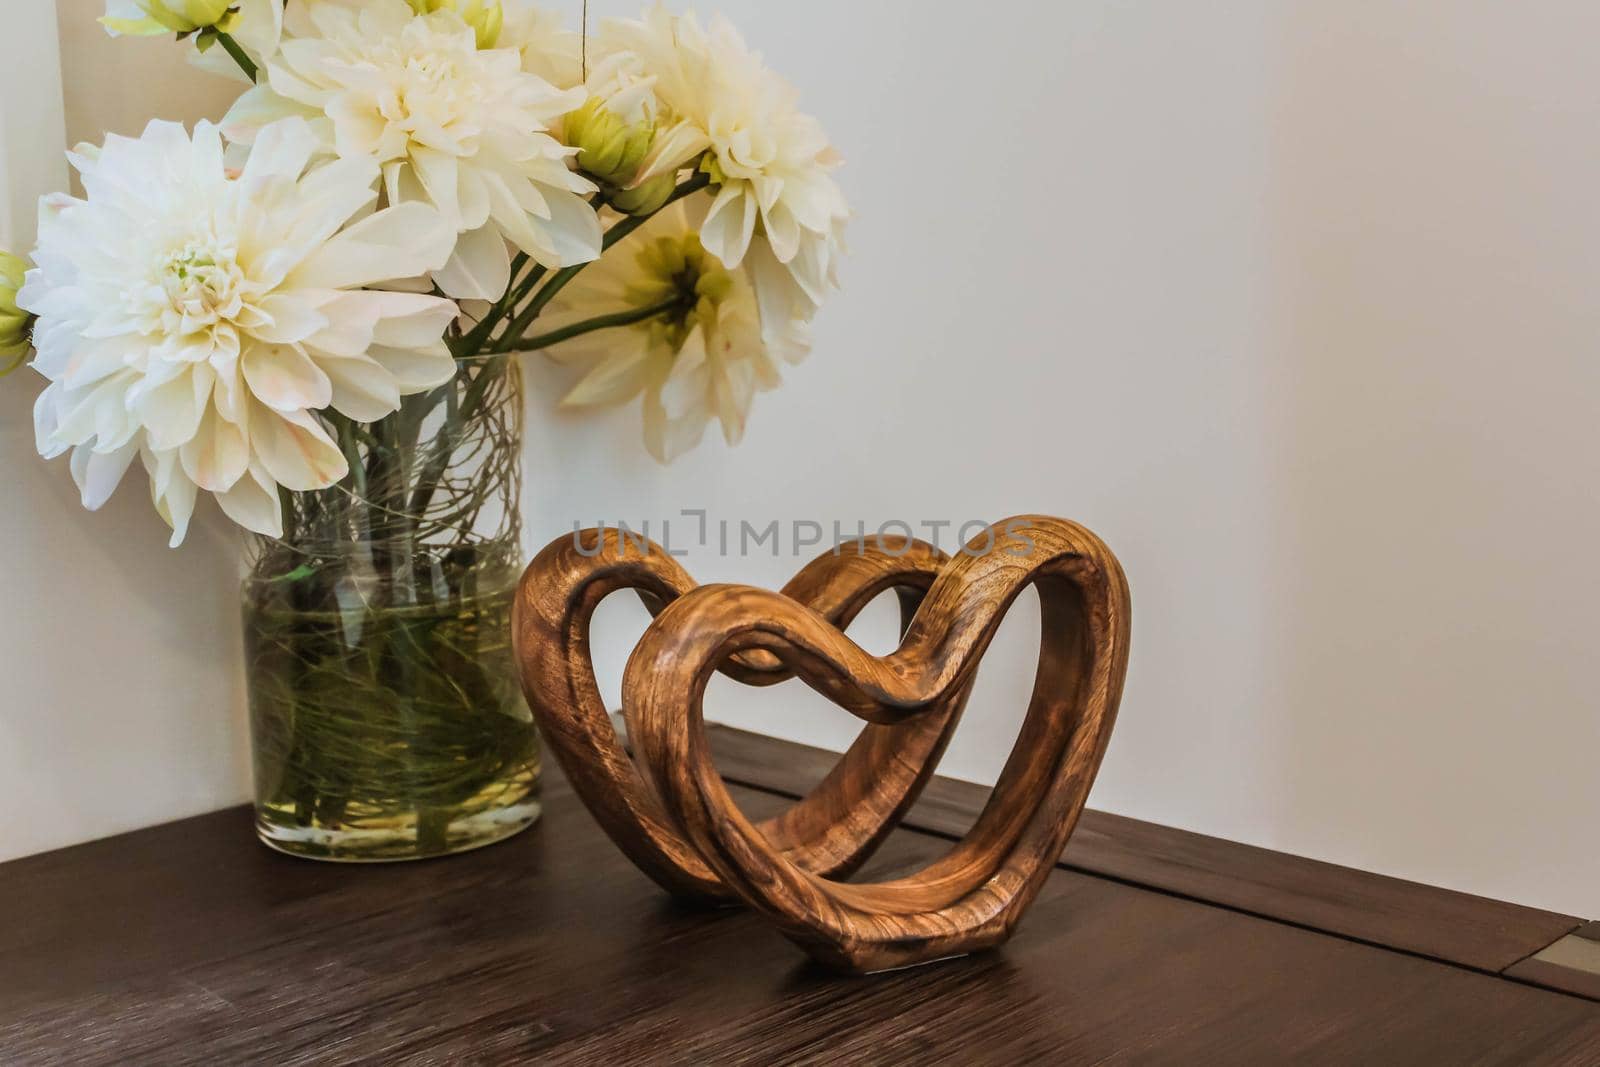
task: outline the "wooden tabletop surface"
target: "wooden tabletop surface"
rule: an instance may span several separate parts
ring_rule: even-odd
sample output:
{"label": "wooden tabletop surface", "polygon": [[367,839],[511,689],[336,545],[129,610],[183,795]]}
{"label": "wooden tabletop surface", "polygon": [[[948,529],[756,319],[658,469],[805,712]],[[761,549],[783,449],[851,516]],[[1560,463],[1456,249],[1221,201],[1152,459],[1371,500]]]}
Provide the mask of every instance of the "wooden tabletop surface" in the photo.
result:
{"label": "wooden tabletop surface", "polygon": [[[1460,1064],[1600,1063],[1600,1003],[1078,871],[1058,869],[1012,943],[1002,950],[903,972],[840,980],[815,968],[766,925],[736,910],[698,912],[674,906],[620,855],[552,772],[541,825],[506,844],[447,860],[388,867],[334,867],[278,856],[255,843],[247,811],[231,810],[0,866],[0,1064],[322,1063],[893,1063]],[[940,836],[901,829],[863,876],[906,872],[950,847]],[[765,815],[785,802],[770,792],[739,788],[746,810]]]}

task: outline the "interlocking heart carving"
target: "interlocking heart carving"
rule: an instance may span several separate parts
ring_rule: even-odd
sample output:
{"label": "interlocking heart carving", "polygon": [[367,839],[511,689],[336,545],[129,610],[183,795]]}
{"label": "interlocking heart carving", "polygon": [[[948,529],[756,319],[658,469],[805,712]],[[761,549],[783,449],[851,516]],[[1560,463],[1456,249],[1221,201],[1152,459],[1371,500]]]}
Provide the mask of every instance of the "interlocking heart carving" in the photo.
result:
{"label": "interlocking heart carving", "polygon": [[[559,539],[530,564],[517,595],[513,628],[525,693],[543,732],[578,795],[629,858],[671,893],[689,898],[740,901],[765,915],[817,961],[858,973],[913,965],[998,945],[1010,935],[1046,880],[1072,832],[1109,741],[1126,670],[1130,619],[1128,585],[1114,554],[1087,529],[1064,520],[1029,515],[994,525],[951,558],[922,541],[884,536],[830,551],[808,565],[779,593],[734,584],[698,587],[673,557],[646,540],[602,528]],[[1033,694],[1019,737],[986,805],[967,837],[916,875],[873,884],[844,882],[885,838],[928,782],[961,716],[980,660],[1016,595],[1031,584],[1040,594],[1041,649]],[[701,704],[710,677],[718,671],[749,686],[768,686],[796,676],[868,724],[816,789],[775,818],[754,824],[741,813],[712,763]],[[633,588],[656,616],[629,659],[623,678],[623,713],[637,759],[625,751],[599,695],[589,649],[590,618],[606,595]],[[841,632],[868,602],[891,588],[900,596],[904,637],[894,653],[873,657]]]}

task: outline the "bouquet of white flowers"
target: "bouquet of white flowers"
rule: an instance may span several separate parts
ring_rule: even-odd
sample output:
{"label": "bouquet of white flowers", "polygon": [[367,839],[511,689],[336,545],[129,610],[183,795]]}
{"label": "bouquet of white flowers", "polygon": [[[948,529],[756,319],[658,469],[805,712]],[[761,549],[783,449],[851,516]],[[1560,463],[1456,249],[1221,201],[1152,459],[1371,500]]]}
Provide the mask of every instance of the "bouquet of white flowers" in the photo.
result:
{"label": "bouquet of white flowers", "polygon": [[398,412],[405,397],[442,386],[461,359],[547,348],[587,370],[564,401],[569,405],[620,404],[642,395],[646,446],[664,462],[695,445],[714,416],[730,444],[739,441],[754,393],[777,384],[780,364],[806,355],[810,320],[833,283],[847,207],[830,173],[838,161],[816,121],[796,110],[794,94],[720,19],[708,27],[656,7],[638,21],[609,20],[584,44],[542,12],[503,0],[107,0],[112,32],[190,36],[213,65],[224,52],[253,83],[218,127],[152,123],[141,138],[80,147],[71,155],[87,197],[48,196],[41,205],[39,245],[20,293],[15,259],[0,260],[0,354],[16,359],[31,327],[36,369],[53,383],[38,403],[39,448],[47,457],[69,451],[88,507],[101,503],[138,455],[178,542],[201,489],[246,529],[281,536],[278,488],[301,492],[331,487],[350,474],[357,457],[340,444],[341,423],[373,424]]}
{"label": "bouquet of white flowers", "polygon": [[713,417],[736,444],[755,394],[779,383],[781,366],[808,353],[810,320],[833,285],[848,210],[831,174],[838,161],[820,127],[729,25],[655,9],[581,37],[521,0],[108,0],[104,23],[113,34],[174,34],[193,43],[195,61],[251,83],[218,125],[152,122],[143,134],[71,152],[85,195],[44,197],[32,267],[0,254],[0,371],[26,360],[49,382],[35,408],[38,448],[47,458],[66,453],[87,508],[103,504],[137,457],[178,545],[203,492],[259,541],[245,593],[263,833],[277,846],[334,855],[373,849],[437,851],[482,839],[474,818],[503,828],[530,788],[537,754],[508,669],[504,622],[517,565],[517,353],[541,350],[576,368],[567,406],[642,402],[645,446],[664,463],[697,444]]}

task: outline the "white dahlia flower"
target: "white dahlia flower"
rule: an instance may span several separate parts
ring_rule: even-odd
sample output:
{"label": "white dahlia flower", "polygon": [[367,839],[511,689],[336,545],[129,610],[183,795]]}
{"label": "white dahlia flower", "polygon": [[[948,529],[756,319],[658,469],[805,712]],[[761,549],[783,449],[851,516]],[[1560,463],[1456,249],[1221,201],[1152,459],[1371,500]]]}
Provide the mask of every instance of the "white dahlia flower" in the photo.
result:
{"label": "white dahlia flower", "polygon": [[205,31],[226,32],[251,61],[260,66],[276,52],[281,38],[284,6],[281,0],[106,0],[107,14],[100,20],[112,36],[145,36],[202,32],[200,42],[206,48],[191,50],[190,61],[203,69],[242,80],[245,76],[239,65],[224,47],[220,47]]}
{"label": "white dahlia flower", "polygon": [[504,14],[501,0],[407,0],[413,10],[420,14],[427,14],[442,10],[450,10],[456,12],[468,26],[473,29],[477,46],[481,49],[490,49],[496,47],[502,26]]}
{"label": "white dahlia flower", "polygon": [[542,78],[559,89],[570,89],[582,85],[582,38],[579,34],[567,28],[562,15],[537,6],[528,0],[503,0],[503,23],[497,46],[518,50],[524,71]]}
{"label": "white dahlia flower", "polygon": [[[281,0],[235,0],[236,17],[228,32],[250,60],[262,69],[279,49],[283,34],[284,6]],[[245,75],[233,57],[222,47],[213,44],[203,52],[197,49],[190,53],[191,63],[210,72],[225,75],[236,80],[246,80]]]}
{"label": "white dahlia flower", "polygon": [[315,413],[330,408],[359,421],[371,421],[398,409],[401,396],[448,382],[456,369],[441,337],[457,312],[453,302],[435,297],[362,288],[436,269],[448,258],[456,234],[435,209],[413,202],[372,213],[379,171],[370,159],[334,161],[310,168],[319,141],[307,123],[295,118],[262,129],[241,174],[229,176],[218,129],[201,122],[191,138],[179,124],[152,122],[139,140],[110,136],[103,149],[82,146],[71,156],[87,195],[83,201],[60,194],[42,200],[38,248],[17,302],[36,316],[34,365],[50,382],[34,408],[39,451],[48,458],[71,450],[71,467],[87,508],[97,508],[110,496],[136,454],[141,454],[158,508],[181,543],[200,489],[214,494],[228,516],[254,532],[282,535],[278,491],[324,489],[346,475],[346,461]]}
{"label": "white dahlia flower", "polygon": [[418,16],[406,0],[301,0],[285,10],[285,41],[267,65],[267,83],[245,93],[223,121],[229,138],[248,143],[262,124],[293,114],[309,118],[329,149],[345,160],[375,160],[381,167],[389,203],[423,202],[435,206],[461,235],[449,263],[432,275],[446,295],[496,301],[510,281],[507,240],[545,267],[563,267],[591,261],[600,254],[602,234],[597,215],[583,197],[596,187],[567,166],[571,152],[545,131],[562,116],[584,102],[581,90],[563,92],[522,69],[522,55],[514,48],[479,50],[474,32],[453,9]]}
{"label": "white dahlia flower", "polygon": [[735,29],[719,16],[704,30],[692,15],[677,18],[658,5],[641,20],[607,20],[592,48],[598,55],[632,54],[641,73],[650,77],[661,114],[655,145],[632,183],[638,187],[708,156],[701,165],[712,177],[717,193],[700,236],[705,248],[730,268],[750,258],[769,346],[789,360],[799,360],[809,348],[809,323],[826,294],[837,285],[836,268],[849,209],[831,172],[840,162],[817,120],[798,111],[796,91],[749,50]]}
{"label": "white dahlia flower", "polygon": [[636,188],[632,183],[653,148],[657,130],[658,104],[653,91],[654,78],[642,72],[637,58],[628,53],[615,53],[600,60],[584,87],[589,97],[583,106],[565,117],[559,134],[565,143],[578,149],[577,162],[579,169],[602,184],[608,205],[624,213],[647,216],[660,208],[672,194],[678,178],[675,172],[664,173]]}
{"label": "white dahlia flower", "polygon": [[586,368],[586,372],[561,403],[569,407],[615,406],[643,394],[644,439],[650,453],[665,464],[698,444],[712,418],[718,420],[730,446],[741,441],[754,395],[780,385],[780,372],[764,341],[758,301],[748,273],[723,266],[704,249],[696,232],[710,197],[697,197],[695,210],[680,202],[660,212],[623,245],[578,276],[539,322],[555,330],[603,315],[652,315],[635,324],[585,335],[550,349],[556,361]]}
{"label": "white dahlia flower", "polygon": [[106,13],[100,21],[112,35],[154,36],[172,33],[186,34],[214,27],[224,32],[232,29],[238,18],[237,8],[238,0],[106,0]]}

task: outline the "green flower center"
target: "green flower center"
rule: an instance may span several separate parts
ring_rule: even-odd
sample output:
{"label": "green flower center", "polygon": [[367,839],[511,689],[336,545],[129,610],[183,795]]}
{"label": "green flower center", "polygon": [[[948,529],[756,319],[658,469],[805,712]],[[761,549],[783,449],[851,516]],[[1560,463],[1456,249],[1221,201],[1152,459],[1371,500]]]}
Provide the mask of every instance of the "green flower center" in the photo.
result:
{"label": "green flower center", "polygon": [[204,242],[196,242],[174,250],[161,263],[158,273],[158,285],[164,294],[166,307],[189,320],[192,325],[202,325],[238,314],[242,273],[227,250],[219,249]]}
{"label": "green flower center", "polygon": [[670,309],[644,323],[643,327],[654,332],[674,351],[679,350],[696,327],[709,330],[715,327],[719,306],[733,291],[734,279],[731,273],[703,248],[697,234],[687,234],[680,237],[662,237],[648,243],[639,253],[638,262],[643,277],[625,291],[624,298],[631,306],[643,309],[671,302]]}

